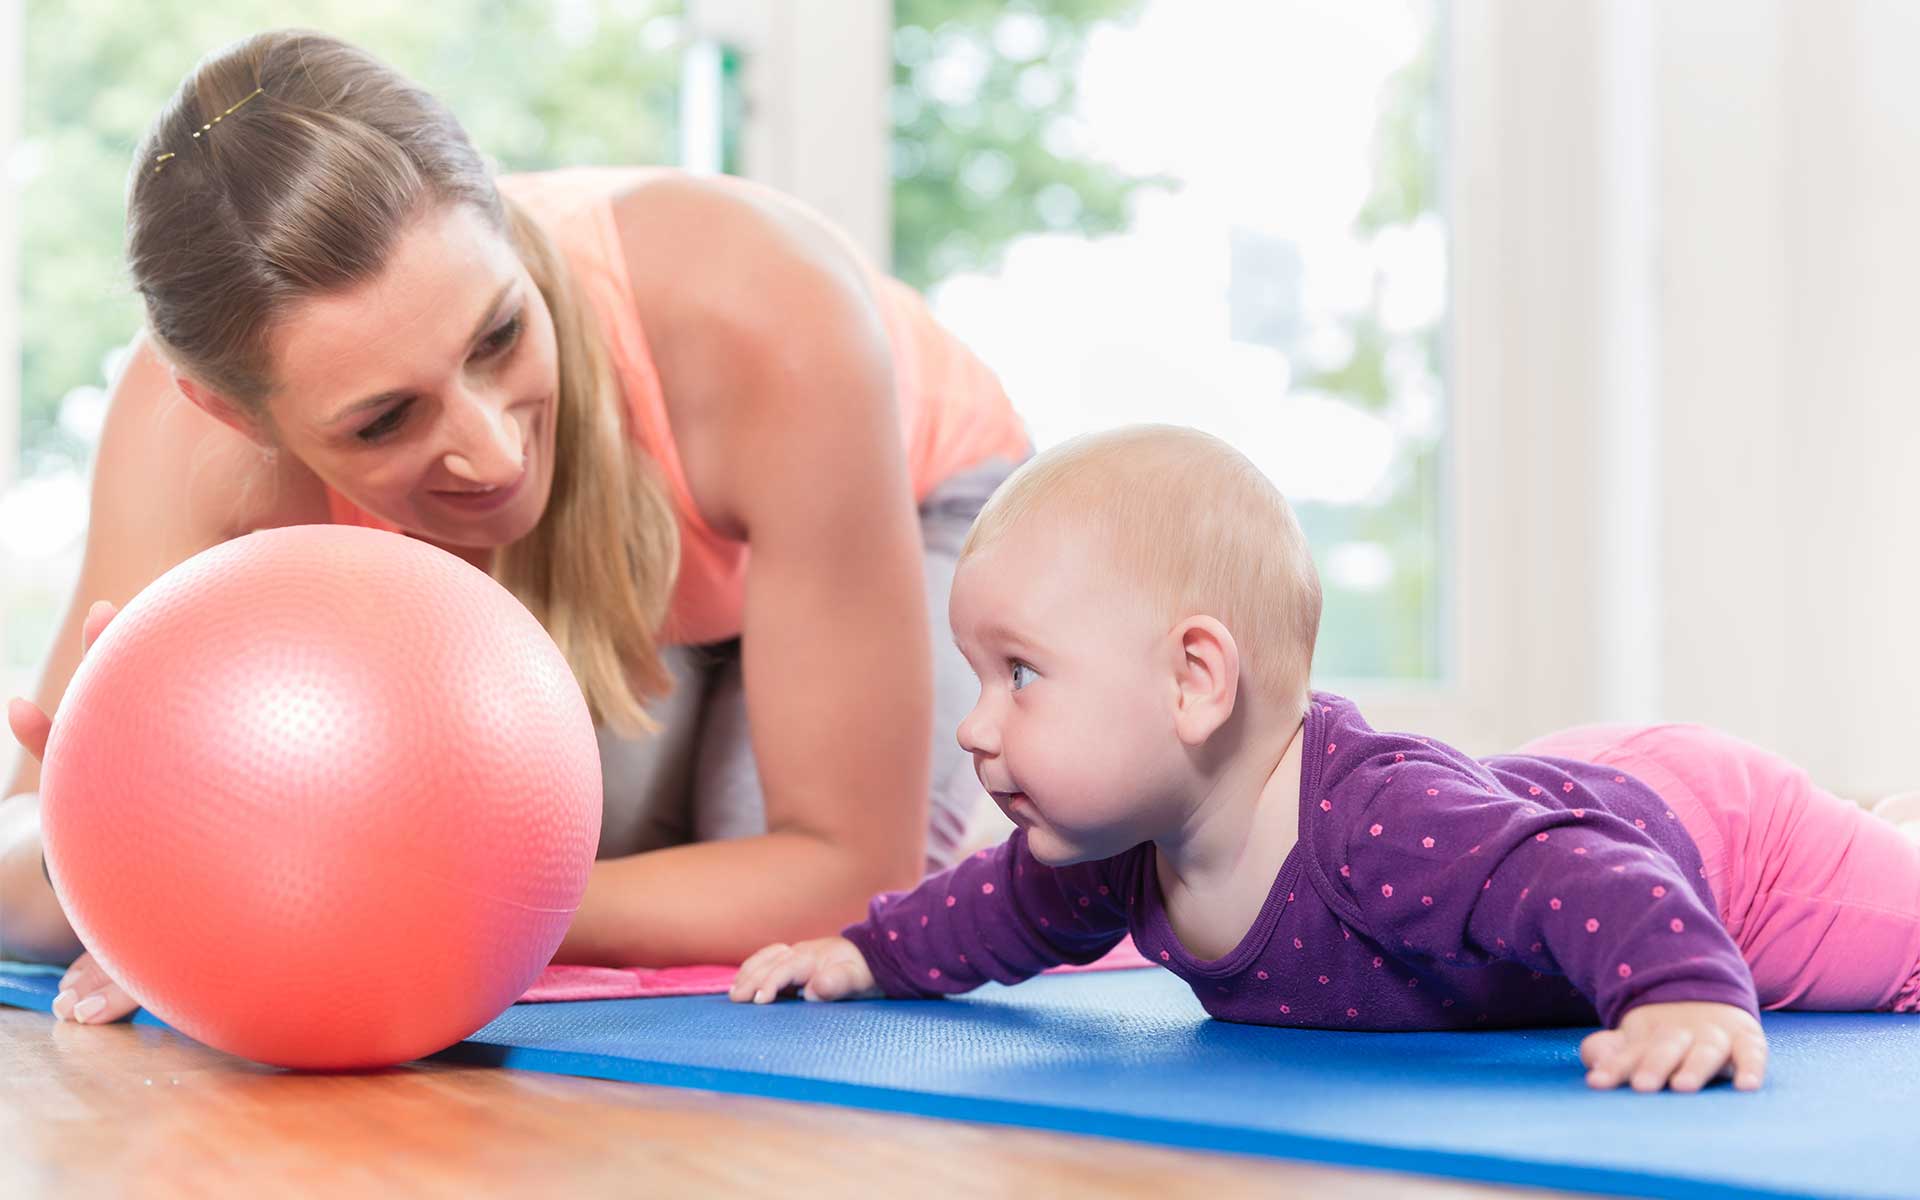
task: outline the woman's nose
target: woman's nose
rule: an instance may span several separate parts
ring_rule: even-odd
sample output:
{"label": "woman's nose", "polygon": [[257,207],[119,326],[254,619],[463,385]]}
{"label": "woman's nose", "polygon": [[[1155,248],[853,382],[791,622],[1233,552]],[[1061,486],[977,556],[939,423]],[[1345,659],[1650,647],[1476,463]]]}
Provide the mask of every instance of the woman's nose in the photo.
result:
{"label": "woman's nose", "polygon": [[509,484],[521,476],[524,460],[523,438],[519,422],[507,407],[486,396],[471,395],[456,401],[457,414],[454,446],[447,454],[444,461],[450,473],[468,482],[489,486]]}

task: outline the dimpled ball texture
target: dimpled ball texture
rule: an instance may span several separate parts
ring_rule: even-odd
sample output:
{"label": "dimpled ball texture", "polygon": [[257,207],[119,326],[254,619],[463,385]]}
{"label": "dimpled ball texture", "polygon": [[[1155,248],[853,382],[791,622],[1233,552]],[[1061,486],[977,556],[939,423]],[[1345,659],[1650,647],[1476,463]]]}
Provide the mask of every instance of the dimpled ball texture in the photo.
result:
{"label": "dimpled ball texture", "polygon": [[502,586],[461,558],[404,535],[347,526],[299,526],[251,533],[198,554],[153,582],[117,615],[86,656],[56,714],[44,761],[41,797],[46,863],[79,939],[127,992],[171,1026],[211,1046],[268,1064],[305,1069],[358,1069],[399,1063],[440,1050],[484,1025],[523,993],[555,952],[581,900],[597,844],[603,794],[593,721],[567,662],[537,620]]}

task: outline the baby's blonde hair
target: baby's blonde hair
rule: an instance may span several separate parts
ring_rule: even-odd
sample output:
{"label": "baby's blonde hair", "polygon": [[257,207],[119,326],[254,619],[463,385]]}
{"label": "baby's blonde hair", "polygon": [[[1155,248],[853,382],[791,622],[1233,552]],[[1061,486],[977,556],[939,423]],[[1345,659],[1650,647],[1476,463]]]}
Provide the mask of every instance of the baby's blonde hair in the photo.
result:
{"label": "baby's blonde hair", "polygon": [[1068,520],[1107,545],[1120,578],[1140,586],[1142,599],[1169,625],[1193,615],[1213,615],[1232,633],[1241,658],[1242,678],[1278,702],[1304,702],[1322,606],[1320,583],[1303,532],[1281,493],[1246,457],[1222,440],[1193,429],[1167,425],[1139,425],[1077,437],[1034,457],[1001,486],[978,515],[961,550],[961,563],[1019,525],[1042,519]]}

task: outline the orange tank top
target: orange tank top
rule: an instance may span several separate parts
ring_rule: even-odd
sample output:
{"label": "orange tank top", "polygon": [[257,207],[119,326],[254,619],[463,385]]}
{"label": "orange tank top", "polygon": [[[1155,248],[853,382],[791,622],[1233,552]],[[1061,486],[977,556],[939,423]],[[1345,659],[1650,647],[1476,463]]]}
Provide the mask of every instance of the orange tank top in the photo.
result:
{"label": "orange tank top", "polygon": [[[664,634],[667,642],[696,644],[730,639],[741,634],[748,552],[746,543],[717,534],[698,513],[677,452],[657,371],[640,321],[613,210],[614,199],[635,185],[670,168],[585,168],[500,177],[499,188],[540,223],[569,265],[582,300],[598,319],[612,369],[626,403],[636,449],[654,458],[678,519],[682,555]],[[890,341],[906,459],[916,499],[923,499],[941,482],[995,456],[1017,461],[1029,448],[1028,435],[995,375],[952,335],[937,324],[918,293],[868,267]],[[333,522],[396,530],[396,526],[362,510],[329,488],[328,497]]]}

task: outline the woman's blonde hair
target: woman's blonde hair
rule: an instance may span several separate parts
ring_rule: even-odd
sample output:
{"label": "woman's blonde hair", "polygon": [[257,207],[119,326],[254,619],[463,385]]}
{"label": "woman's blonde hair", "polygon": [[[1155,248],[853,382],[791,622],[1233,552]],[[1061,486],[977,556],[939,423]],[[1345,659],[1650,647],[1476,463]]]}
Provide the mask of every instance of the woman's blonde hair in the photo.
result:
{"label": "woman's blonde hair", "polygon": [[658,651],[680,557],[676,518],[651,461],[630,446],[625,414],[597,327],[551,240],[525,212],[505,199],[457,120],[438,100],[368,53],[331,37],[304,30],[258,34],[208,56],[187,77],[142,141],[129,178],[127,256],[154,340],[182,371],[261,418],[273,386],[270,335],[292,304],[361,285],[379,275],[402,231],[434,206],[468,204],[511,240],[547,302],[555,327],[559,372],[552,493],[536,528],[495,555],[493,573],[544,625],[571,665],[595,718],[624,733],[654,729],[644,703],[672,686]]}

